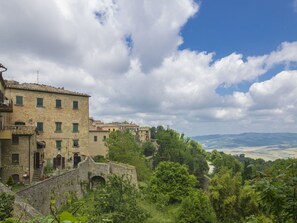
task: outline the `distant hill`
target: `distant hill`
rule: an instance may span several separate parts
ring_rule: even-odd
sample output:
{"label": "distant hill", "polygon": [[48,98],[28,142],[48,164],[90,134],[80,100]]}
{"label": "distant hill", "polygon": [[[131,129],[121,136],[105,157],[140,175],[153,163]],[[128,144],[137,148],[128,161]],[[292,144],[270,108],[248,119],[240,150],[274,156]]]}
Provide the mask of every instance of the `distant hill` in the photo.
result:
{"label": "distant hill", "polygon": [[215,150],[222,151],[226,153],[235,155],[244,154],[249,157],[256,158],[261,158],[267,160],[273,160],[281,158],[297,157],[297,133],[243,133],[241,134],[212,135],[199,136],[191,137],[195,140],[202,144],[204,148],[208,151]]}
{"label": "distant hill", "polygon": [[244,133],[240,134],[236,134],[216,135],[212,135],[196,136],[192,138],[200,143],[207,149],[227,148],[250,147],[265,147],[270,146],[268,147],[288,148],[297,147],[297,133]]}

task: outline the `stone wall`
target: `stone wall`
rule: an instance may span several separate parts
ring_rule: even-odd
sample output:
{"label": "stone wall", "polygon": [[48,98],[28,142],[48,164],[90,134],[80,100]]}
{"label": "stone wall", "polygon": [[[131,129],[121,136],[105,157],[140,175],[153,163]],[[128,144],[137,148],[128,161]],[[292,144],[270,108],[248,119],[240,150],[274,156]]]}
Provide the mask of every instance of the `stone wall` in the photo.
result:
{"label": "stone wall", "polygon": [[38,216],[41,216],[42,214],[29,204],[24,201],[21,197],[17,195],[12,191],[1,183],[0,184],[0,192],[2,192],[16,196],[15,197],[14,205],[13,216],[16,218],[20,220],[20,222],[25,222],[23,221],[29,220]]}
{"label": "stone wall", "polygon": [[110,164],[109,162],[110,170],[110,174],[114,174],[118,176],[122,176],[125,175],[130,179],[132,184],[136,187],[138,188],[137,174],[136,171],[135,167],[127,164],[123,164],[115,163],[111,162]]}
{"label": "stone wall", "polygon": [[44,215],[50,215],[50,202],[52,199],[56,201],[56,207],[59,209],[72,195],[78,198],[82,198],[82,192],[80,184],[79,173],[79,169],[75,169],[55,177],[42,181],[24,189],[17,192],[18,195],[22,197],[30,204]]}
{"label": "stone wall", "polygon": [[131,183],[138,188],[136,170],[134,166],[127,165],[123,164],[111,163],[95,163],[92,158],[88,158],[79,164],[77,168],[65,173],[55,177],[48,179],[26,188],[16,193],[20,196],[23,197],[26,201],[43,214],[46,215],[50,214],[50,204],[51,196],[56,202],[56,207],[59,208],[66,203],[70,196],[74,196],[80,199],[83,195],[84,186],[88,186],[92,177],[95,176],[100,176],[107,180],[108,175],[113,174],[120,176],[125,175],[131,179]]}

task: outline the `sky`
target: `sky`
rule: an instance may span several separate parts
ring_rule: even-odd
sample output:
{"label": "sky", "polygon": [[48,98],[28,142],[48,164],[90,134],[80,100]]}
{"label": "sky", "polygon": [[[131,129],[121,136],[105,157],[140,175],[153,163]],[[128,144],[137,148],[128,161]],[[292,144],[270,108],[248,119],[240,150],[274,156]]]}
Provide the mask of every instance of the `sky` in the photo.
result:
{"label": "sky", "polygon": [[9,69],[3,75],[5,79],[12,79],[22,82],[46,84],[91,95],[90,102],[90,116],[103,122],[120,121],[129,121],[144,126],[164,125],[190,136],[212,134],[222,134],[252,132],[297,132],[297,0],[227,0],[203,0],[199,1],[187,0],[58,0],[41,1],[36,0],[0,0],[0,62]]}

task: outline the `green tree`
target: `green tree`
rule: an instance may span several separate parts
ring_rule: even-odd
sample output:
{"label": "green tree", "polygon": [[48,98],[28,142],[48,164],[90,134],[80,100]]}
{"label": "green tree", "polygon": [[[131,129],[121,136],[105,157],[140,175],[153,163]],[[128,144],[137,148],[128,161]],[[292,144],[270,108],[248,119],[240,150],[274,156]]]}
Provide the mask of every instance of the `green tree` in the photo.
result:
{"label": "green tree", "polygon": [[156,136],[159,147],[153,160],[153,166],[156,167],[160,162],[164,161],[168,161],[175,162],[188,166],[190,173],[196,176],[196,177],[201,183],[203,180],[204,174],[206,174],[208,170],[208,166],[206,160],[206,153],[199,143],[190,139],[191,138],[185,138],[183,134],[180,134],[171,129],[167,130],[158,130]]}
{"label": "green tree", "polygon": [[240,171],[233,175],[232,170],[226,168],[222,168],[212,179],[209,187],[210,197],[212,204],[217,216],[218,222],[243,222],[248,216],[253,215],[258,213],[258,209],[259,197],[257,193],[247,184],[242,187],[242,181]]}
{"label": "green tree", "polygon": [[107,222],[108,218],[112,223],[140,223],[145,221],[149,217],[148,213],[138,206],[137,201],[138,193],[135,188],[131,185],[130,181],[124,176],[120,177],[114,175],[109,177],[107,182],[105,186],[98,188],[95,192],[94,203],[94,207],[91,214],[90,222]]}
{"label": "green tree", "polygon": [[152,144],[154,143],[148,142],[144,142],[142,145],[143,154],[146,156],[151,156],[155,153],[156,149],[154,145]]}
{"label": "green tree", "polygon": [[209,198],[205,193],[204,191],[199,189],[194,191],[190,193],[190,195],[183,199],[180,210],[179,211],[178,218],[178,222],[183,223],[213,223],[217,222],[215,213],[211,205]]}
{"label": "green tree", "polygon": [[266,215],[272,215],[276,222],[297,222],[297,159],[284,159],[278,160],[269,163],[259,179],[256,179],[255,185],[256,189],[260,192],[262,202],[261,204],[263,211]]}
{"label": "green tree", "polygon": [[109,148],[108,157],[111,160],[129,164],[135,166],[138,174],[138,180],[142,181],[146,181],[150,178],[152,171],[151,171],[147,162],[145,158],[143,157],[141,148],[137,142],[135,137],[128,131],[116,131],[111,133],[109,137],[106,141],[107,147]]}
{"label": "green tree", "polygon": [[190,193],[194,188],[196,180],[195,176],[189,174],[188,169],[184,166],[178,163],[170,162],[161,162],[157,167],[153,174],[153,175],[149,184],[149,189],[150,197],[155,201],[160,202],[161,199],[163,203],[165,198],[165,204],[170,203],[181,202],[183,198],[190,194]]}
{"label": "green tree", "polygon": [[156,139],[156,131],[157,131],[156,127],[152,127],[150,130],[151,134],[151,139]]}
{"label": "green tree", "polygon": [[213,150],[210,156],[210,160],[211,160],[215,168],[214,171],[214,173],[218,173],[222,168],[226,168],[231,170],[233,174],[240,172],[242,172],[242,165],[234,156],[226,154],[222,152],[218,152],[217,150]]}

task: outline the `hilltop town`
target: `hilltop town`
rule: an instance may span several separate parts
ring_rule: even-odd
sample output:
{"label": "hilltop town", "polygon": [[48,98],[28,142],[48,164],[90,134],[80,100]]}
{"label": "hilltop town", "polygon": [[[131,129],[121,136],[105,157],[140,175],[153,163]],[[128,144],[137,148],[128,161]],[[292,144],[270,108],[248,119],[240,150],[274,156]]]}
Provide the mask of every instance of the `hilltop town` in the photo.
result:
{"label": "hilltop town", "polygon": [[78,163],[90,156],[106,156],[108,151],[105,142],[111,132],[119,130],[129,130],[141,142],[150,141],[150,132],[148,127],[141,127],[134,123],[125,122],[121,123],[117,122],[107,123],[89,117],[89,95],[60,88],[36,83],[20,83],[16,81],[8,80],[4,80],[0,71],[0,119],[0,178],[3,183],[7,183],[10,177],[16,183],[22,183],[29,184],[38,181],[42,178],[45,168],[55,170],[59,170],[76,168]]}

